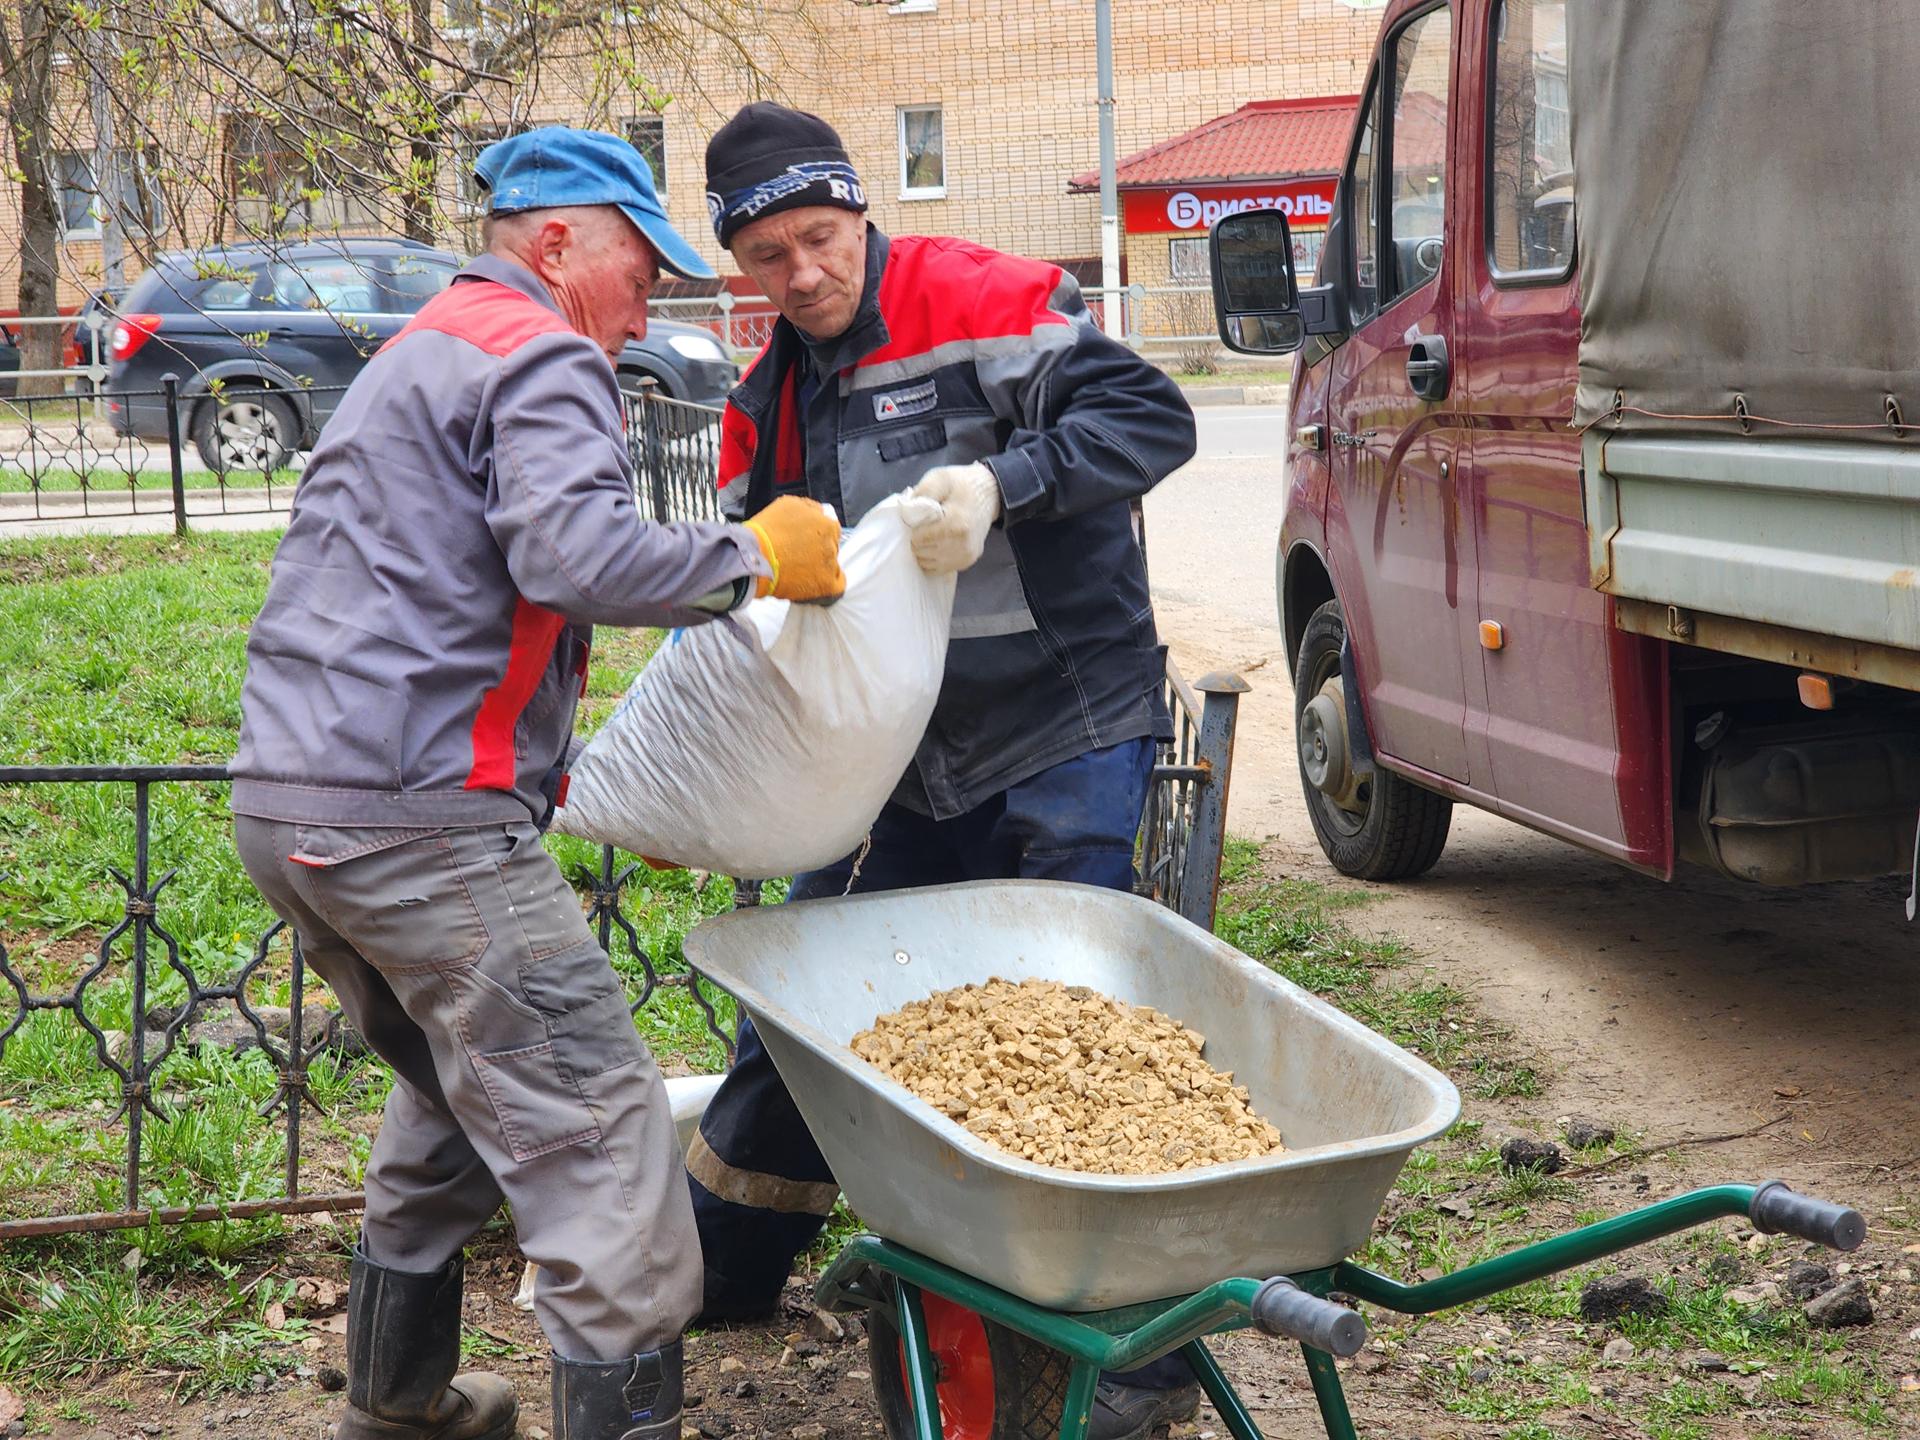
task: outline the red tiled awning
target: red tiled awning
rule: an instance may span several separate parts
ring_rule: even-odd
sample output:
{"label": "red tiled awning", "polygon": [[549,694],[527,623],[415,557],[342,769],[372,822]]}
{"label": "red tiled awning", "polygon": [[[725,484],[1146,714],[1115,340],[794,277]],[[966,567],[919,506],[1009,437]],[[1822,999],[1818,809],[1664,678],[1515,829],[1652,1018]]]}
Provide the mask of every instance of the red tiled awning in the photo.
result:
{"label": "red tiled awning", "polygon": [[[1298,176],[1334,174],[1342,167],[1358,101],[1358,96],[1256,101],[1119,161],[1116,178],[1121,189],[1286,179]],[[1074,176],[1067,187],[1072,194],[1098,190],[1097,170]]]}

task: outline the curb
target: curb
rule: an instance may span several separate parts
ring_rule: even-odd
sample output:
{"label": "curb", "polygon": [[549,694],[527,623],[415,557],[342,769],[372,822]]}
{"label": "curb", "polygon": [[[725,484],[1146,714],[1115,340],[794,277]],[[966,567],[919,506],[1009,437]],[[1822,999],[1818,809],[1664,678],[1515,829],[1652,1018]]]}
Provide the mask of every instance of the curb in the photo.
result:
{"label": "curb", "polygon": [[1196,408],[1233,405],[1285,405],[1289,397],[1289,385],[1269,385],[1233,386],[1229,385],[1183,386],[1182,392],[1190,405]]}

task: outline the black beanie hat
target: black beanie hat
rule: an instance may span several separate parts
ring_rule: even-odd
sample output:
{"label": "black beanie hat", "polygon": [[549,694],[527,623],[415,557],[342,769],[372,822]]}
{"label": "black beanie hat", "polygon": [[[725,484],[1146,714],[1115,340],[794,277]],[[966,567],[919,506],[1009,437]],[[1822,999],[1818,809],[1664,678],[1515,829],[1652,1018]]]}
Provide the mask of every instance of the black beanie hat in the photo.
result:
{"label": "black beanie hat", "polygon": [[714,233],[724,249],[743,226],[766,216],[799,207],[829,205],[863,214],[868,208],[864,190],[837,132],[817,116],[769,102],[754,102],[745,106],[711,138],[706,151],[707,197]]}

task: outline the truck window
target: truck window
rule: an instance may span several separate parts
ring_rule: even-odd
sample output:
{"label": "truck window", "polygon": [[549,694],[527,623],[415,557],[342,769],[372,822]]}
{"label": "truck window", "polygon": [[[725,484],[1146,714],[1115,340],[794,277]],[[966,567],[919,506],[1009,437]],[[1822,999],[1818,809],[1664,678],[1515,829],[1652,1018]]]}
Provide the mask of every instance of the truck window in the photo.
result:
{"label": "truck window", "polygon": [[1350,200],[1349,222],[1354,255],[1351,308],[1354,317],[1364,317],[1374,312],[1378,285],[1377,238],[1378,209],[1374,170],[1376,116],[1374,92],[1370,89],[1363,109],[1364,123],[1355,151],[1351,184],[1347,187]]}
{"label": "truck window", "polygon": [[1566,47],[1566,0],[1501,0],[1494,19],[1491,73],[1488,236],[1491,267],[1497,278],[1559,279],[1568,272],[1573,257],[1575,226]]}
{"label": "truck window", "polygon": [[1438,276],[1444,247],[1448,118],[1451,69],[1451,13],[1444,7],[1427,12],[1406,26],[1393,41],[1391,118],[1387,138],[1390,149],[1388,234],[1391,275],[1381,301],[1385,303],[1418,288]]}

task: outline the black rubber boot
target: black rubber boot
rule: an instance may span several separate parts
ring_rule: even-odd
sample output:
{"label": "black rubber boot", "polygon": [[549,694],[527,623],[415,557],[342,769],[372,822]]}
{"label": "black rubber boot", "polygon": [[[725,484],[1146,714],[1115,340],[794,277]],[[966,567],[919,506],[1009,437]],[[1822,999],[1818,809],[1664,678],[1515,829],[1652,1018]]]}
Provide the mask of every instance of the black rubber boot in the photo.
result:
{"label": "black rubber boot", "polygon": [[1192,1417],[1197,1412],[1201,1394],[1197,1383],[1166,1389],[1127,1385],[1104,1377],[1098,1383],[1086,1440],[1142,1440],[1158,1429]]}
{"label": "black rubber boot", "polygon": [[511,1383],[487,1373],[458,1374],[463,1266],[458,1256],[439,1271],[421,1274],[386,1269],[356,1253],[351,1266],[347,1336],[348,1407],[333,1431],[334,1440],[509,1440],[517,1426],[517,1400]]}
{"label": "black rubber boot", "polygon": [[614,1362],[580,1362],[554,1357],[552,1391],[555,1440],[680,1440],[683,1404],[682,1344],[676,1340],[671,1346]]}

